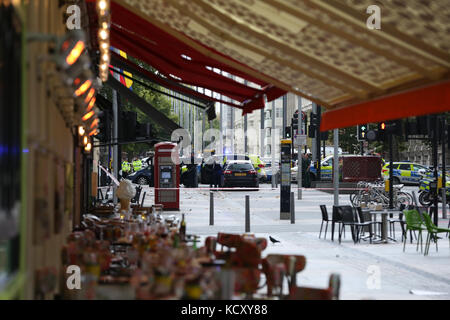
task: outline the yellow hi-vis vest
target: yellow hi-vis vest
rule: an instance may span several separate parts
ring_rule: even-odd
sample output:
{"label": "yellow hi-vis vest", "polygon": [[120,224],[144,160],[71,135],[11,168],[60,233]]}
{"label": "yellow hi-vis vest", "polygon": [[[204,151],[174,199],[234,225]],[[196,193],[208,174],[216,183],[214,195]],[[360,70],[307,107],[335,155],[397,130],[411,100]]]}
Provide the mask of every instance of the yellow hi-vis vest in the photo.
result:
{"label": "yellow hi-vis vest", "polygon": [[125,162],[122,163],[122,171],[127,173],[128,172],[132,171],[131,170],[131,165],[130,163],[125,161]]}
{"label": "yellow hi-vis vest", "polygon": [[138,161],[133,161],[133,168],[135,172],[140,171],[142,168],[142,161],[140,160],[136,160]]}

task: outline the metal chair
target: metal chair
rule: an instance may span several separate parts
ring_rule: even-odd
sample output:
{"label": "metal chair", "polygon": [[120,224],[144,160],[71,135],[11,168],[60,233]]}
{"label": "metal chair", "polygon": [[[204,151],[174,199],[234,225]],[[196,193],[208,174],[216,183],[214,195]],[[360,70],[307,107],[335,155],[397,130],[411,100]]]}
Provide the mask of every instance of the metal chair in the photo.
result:
{"label": "metal chair", "polygon": [[[401,213],[398,218],[394,218],[393,214],[391,213],[388,218],[389,228],[390,235],[395,241],[395,223],[399,223],[401,225],[402,229],[402,231],[404,231],[404,227],[405,221],[403,220],[403,216],[405,216]],[[406,205],[405,204],[401,204],[399,210],[400,211],[402,211],[406,209]],[[402,232],[402,240],[403,242],[403,238],[404,232]]]}
{"label": "metal chair", "polygon": [[[404,243],[403,252],[405,252],[406,243],[407,239],[407,234],[408,230],[413,231],[418,231],[419,235],[417,239],[418,242],[417,245],[416,251],[418,251],[419,243],[421,244],[421,252],[423,252],[423,244],[422,231],[427,230],[424,226],[418,210],[407,210],[405,211],[404,211],[406,222],[406,227],[404,239]],[[412,237],[411,240],[412,242]]]}
{"label": "metal chair", "polygon": [[140,196],[140,195],[142,191],[142,187],[138,186],[134,189],[136,189],[136,192],[135,197],[131,199],[131,203],[137,204],[135,203],[139,204]]}
{"label": "metal chair", "polygon": [[[378,230],[381,230],[381,227],[382,223],[377,221],[366,221],[361,207],[356,207],[357,215],[359,219],[359,223],[357,224],[358,228],[360,228],[358,236],[358,242],[360,242],[361,238],[361,236],[364,232],[365,227],[369,227],[369,233],[370,243],[372,243],[372,239],[374,234],[376,234],[376,226],[379,226]],[[375,229],[373,233],[372,231],[372,226],[375,225]]]}
{"label": "metal chair", "polygon": [[290,292],[288,299],[291,300],[338,300],[340,292],[340,276],[337,274],[332,274],[330,277],[328,288],[324,289],[305,287],[291,287]]}
{"label": "metal chair", "polygon": [[[338,209],[342,207],[343,206],[333,206],[332,217],[332,241],[334,241],[334,224],[337,223],[339,228],[337,229],[340,230],[342,223],[342,211]],[[344,239],[345,237],[345,227],[344,229]]]}
{"label": "metal chair", "polygon": [[322,215],[322,221],[319,235],[319,239],[321,238],[321,234],[324,222],[326,223],[325,233],[325,237],[324,238],[326,239],[327,230],[328,226],[328,223],[332,221],[331,219],[330,221],[328,214],[326,205],[320,205],[320,207]]}
{"label": "metal chair", "polygon": [[353,207],[349,206],[341,206],[343,207],[338,207],[338,211],[341,212],[342,220],[342,221],[339,233],[339,243],[341,243],[342,233],[345,229],[346,226],[351,226],[352,238],[355,244],[357,243],[358,239],[358,224],[359,224],[356,220],[355,213],[354,215]]}
{"label": "metal chair", "polygon": [[437,235],[440,233],[449,233],[450,231],[449,229],[437,227],[432,221],[431,217],[427,214],[424,213],[423,216],[425,225],[428,232],[426,243],[425,251],[424,255],[428,255],[431,241],[432,237],[433,238],[436,244],[436,251],[438,251],[438,239]]}
{"label": "metal chair", "polygon": [[[301,255],[292,255],[270,254],[266,258],[262,260],[262,269],[266,277],[267,288],[268,292],[268,296],[272,296],[273,290],[278,288],[277,292],[282,292],[283,281],[286,276],[289,288],[295,281],[296,274],[304,270],[306,264],[306,258]],[[294,263],[293,267],[292,274],[289,273],[290,268],[291,258],[294,259]]]}

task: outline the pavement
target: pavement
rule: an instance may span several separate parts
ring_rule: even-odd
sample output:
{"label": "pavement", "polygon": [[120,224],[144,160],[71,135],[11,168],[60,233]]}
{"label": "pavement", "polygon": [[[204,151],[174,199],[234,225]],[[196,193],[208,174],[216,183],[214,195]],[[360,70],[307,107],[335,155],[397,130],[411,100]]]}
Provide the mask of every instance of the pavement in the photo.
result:
{"label": "pavement", "polygon": [[[251,233],[258,237],[273,237],[282,242],[275,244],[269,243],[262,256],[273,253],[305,255],[307,261],[306,268],[298,274],[297,285],[324,288],[328,286],[328,278],[333,272],[341,275],[341,287],[340,298],[344,300],[430,300],[434,299],[443,300],[450,299],[450,241],[443,235],[439,242],[439,252],[432,243],[428,257],[416,251],[416,244],[407,243],[405,253],[401,239],[401,228],[396,224],[396,241],[385,244],[371,244],[365,241],[354,245],[349,232],[340,245],[337,240],[337,230],[334,243],[330,240],[331,224],[328,229],[327,238],[318,239],[321,222],[321,215],[319,205],[326,205],[331,218],[333,195],[315,190],[303,190],[303,200],[296,200],[295,206],[296,216],[295,224],[280,220],[280,189],[272,189],[270,185],[261,185],[260,191],[214,191],[215,222],[213,227],[209,225],[209,191],[200,189],[180,189],[180,212],[168,212],[164,214],[180,216],[184,212],[187,224],[187,233],[201,236],[202,244],[207,236],[216,236],[218,232],[245,234],[245,194],[250,196]],[[153,204],[153,189],[147,189],[146,205]],[[350,204],[349,195],[340,195],[340,205]],[[448,220],[440,219],[439,225],[447,228]],[[417,190],[413,187],[406,187],[407,191]],[[294,184],[293,191],[297,188]]]}

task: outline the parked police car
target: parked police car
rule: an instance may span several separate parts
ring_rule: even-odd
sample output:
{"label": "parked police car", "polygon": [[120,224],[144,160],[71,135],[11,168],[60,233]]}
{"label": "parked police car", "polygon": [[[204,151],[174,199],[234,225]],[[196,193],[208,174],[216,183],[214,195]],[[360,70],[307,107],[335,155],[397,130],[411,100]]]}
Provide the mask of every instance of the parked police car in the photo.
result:
{"label": "parked police car", "polygon": [[[426,174],[429,170],[429,168],[423,165],[418,164],[409,162],[393,162],[393,184],[404,184],[419,185],[420,181]],[[382,169],[382,175],[385,181],[389,179],[390,166],[390,162],[386,162]]]}

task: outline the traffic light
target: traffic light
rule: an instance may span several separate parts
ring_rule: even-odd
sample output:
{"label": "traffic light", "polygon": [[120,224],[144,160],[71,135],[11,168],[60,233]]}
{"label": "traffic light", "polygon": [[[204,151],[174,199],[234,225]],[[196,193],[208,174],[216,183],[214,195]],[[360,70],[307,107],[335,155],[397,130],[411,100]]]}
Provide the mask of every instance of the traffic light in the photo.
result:
{"label": "traffic light", "polygon": [[387,130],[387,122],[382,122],[378,123],[378,128],[376,140],[380,141],[384,141],[387,136],[386,134]]}
{"label": "traffic light", "polygon": [[102,142],[108,143],[111,139],[111,128],[112,130],[110,115],[108,111],[104,111],[99,113],[98,118],[99,118],[99,122],[98,127],[99,133],[96,137]]}
{"label": "traffic light", "polygon": [[121,122],[121,126],[120,139],[126,141],[133,141],[136,139],[137,123],[137,113],[135,112],[122,112]]}
{"label": "traffic light", "polygon": [[144,140],[149,138],[152,137],[152,125],[149,123],[139,123],[137,124],[136,135],[136,139],[139,140],[141,139]]}
{"label": "traffic light", "polygon": [[206,110],[207,118],[208,116],[208,121],[213,121],[217,117],[216,113],[215,104],[211,104]]}
{"label": "traffic light", "polygon": [[303,118],[302,129],[302,131],[304,127],[304,132],[300,133],[306,135],[307,135],[308,131],[308,125],[307,127],[308,119],[308,115],[307,117],[306,113],[302,112],[303,116],[302,114]]}
{"label": "traffic light", "polygon": [[314,113],[311,113],[310,125],[308,129],[309,133],[309,138],[316,138],[316,132],[320,125],[320,120],[318,115]]}
{"label": "traffic light", "polygon": [[368,126],[369,125],[365,124],[363,125],[358,125],[357,129],[358,137],[358,141],[362,141],[367,140]]}
{"label": "traffic light", "polygon": [[[377,128],[378,129],[367,130],[366,137],[367,140],[372,142],[374,141],[378,141],[382,142],[385,141],[386,135],[387,124],[386,122],[385,122],[378,123]],[[359,127],[358,129],[358,139],[359,137]]]}
{"label": "traffic light", "polygon": [[290,127],[286,127],[285,130],[286,130],[285,133],[285,138],[288,139],[292,138],[292,133],[291,129],[293,128]]}
{"label": "traffic light", "polygon": [[293,116],[292,121],[292,127],[293,131],[298,131],[299,129],[298,125],[299,123],[299,116],[298,111],[296,111]]}
{"label": "traffic light", "polygon": [[316,128],[320,126],[320,120],[318,115],[314,113],[311,113],[311,124],[310,122],[311,126],[317,127]]}

